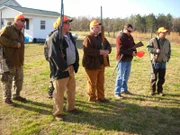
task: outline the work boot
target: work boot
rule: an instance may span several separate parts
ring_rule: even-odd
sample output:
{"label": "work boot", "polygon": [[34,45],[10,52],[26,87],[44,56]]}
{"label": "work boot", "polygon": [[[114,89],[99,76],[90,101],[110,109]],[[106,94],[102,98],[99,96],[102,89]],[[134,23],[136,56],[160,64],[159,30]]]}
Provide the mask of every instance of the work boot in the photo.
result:
{"label": "work boot", "polygon": [[73,114],[77,114],[82,113],[82,111],[76,108],[72,110],[68,110],[66,111]]}
{"label": "work boot", "polygon": [[63,121],[63,115],[61,114],[59,114],[55,116],[55,119],[58,121]]}
{"label": "work boot", "polygon": [[116,93],[114,96],[116,99],[123,99],[124,97],[120,94],[117,95]]}
{"label": "work boot", "polygon": [[99,99],[97,100],[101,103],[109,103],[109,100],[105,98],[103,99]]}
{"label": "work boot", "polygon": [[131,92],[127,91],[123,91],[121,94],[129,95],[133,95]]}
{"label": "work boot", "polygon": [[22,102],[26,102],[27,100],[27,99],[20,96],[16,97],[13,97],[13,101],[14,100]]}
{"label": "work boot", "polygon": [[12,101],[11,99],[5,99],[4,103],[6,103],[6,105],[12,106],[16,106],[15,105]]}
{"label": "work boot", "polygon": [[164,94],[165,93],[162,92],[158,93],[160,96],[164,96]]}
{"label": "work boot", "polygon": [[151,94],[149,95],[154,96],[155,94],[155,92],[151,92]]}

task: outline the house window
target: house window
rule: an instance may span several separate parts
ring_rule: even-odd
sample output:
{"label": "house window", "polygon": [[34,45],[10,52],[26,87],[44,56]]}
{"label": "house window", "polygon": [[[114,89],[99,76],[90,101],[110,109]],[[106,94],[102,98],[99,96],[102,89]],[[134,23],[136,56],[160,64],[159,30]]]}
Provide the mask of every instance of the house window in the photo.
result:
{"label": "house window", "polygon": [[29,30],[29,19],[26,19],[25,28],[27,30]]}
{"label": "house window", "polygon": [[8,23],[7,21],[7,25],[11,25],[13,23],[9,21]]}
{"label": "house window", "polygon": [[45,21],[40,21],[40,29],[45,29]]}

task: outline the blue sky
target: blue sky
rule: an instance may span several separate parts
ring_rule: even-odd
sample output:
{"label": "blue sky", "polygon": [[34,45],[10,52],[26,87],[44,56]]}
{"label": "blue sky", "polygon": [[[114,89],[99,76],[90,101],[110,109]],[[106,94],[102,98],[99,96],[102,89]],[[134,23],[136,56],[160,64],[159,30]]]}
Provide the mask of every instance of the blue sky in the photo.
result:
{"label": "blue sky", "polygon": [[[63,0],[64,2],[64,13],[69,16],[74,17],[81,16],[92,17],[96,17],[100,16],[100,6],[104,7],[103,8],[103,17],[115,18],[117,17],[124,18],[129,16],[132,15],[138,14],[143,15],[147,15],[151,13],[156,14],[154,15],[163,14],[167,15],[169,12],[174,18],[180,17],[180,0]],[[26,7],[45,10],[60,12],[61,2],[61,0],[29,0],[31,1],[23,0],[15,0],[23,6]]]}

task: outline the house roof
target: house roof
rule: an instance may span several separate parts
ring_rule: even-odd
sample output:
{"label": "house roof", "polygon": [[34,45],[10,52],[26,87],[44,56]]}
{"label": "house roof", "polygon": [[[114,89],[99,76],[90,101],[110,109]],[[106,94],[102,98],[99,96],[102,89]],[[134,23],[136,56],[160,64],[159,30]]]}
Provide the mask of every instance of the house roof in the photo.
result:
{"label": "house roof", "polygon": [[7,2],[9,0],[1,0],[0,2],[0,6],[1,5]]}
{"label": "house roof", "polygon": [[15,4],[19,6],[22,6],[15,0],[0,0],[0,7],[4,5],[9,5],[9,2],[13,2]]}
{"label": "house roof", "polygon": [[13,9],[23,13],[24,14],[30,14],[37,15],[52,16],[60,16],[60,13],[51,11],[42,10],[30,8],[18,6],[6,5],[4,6],[9,7]]}

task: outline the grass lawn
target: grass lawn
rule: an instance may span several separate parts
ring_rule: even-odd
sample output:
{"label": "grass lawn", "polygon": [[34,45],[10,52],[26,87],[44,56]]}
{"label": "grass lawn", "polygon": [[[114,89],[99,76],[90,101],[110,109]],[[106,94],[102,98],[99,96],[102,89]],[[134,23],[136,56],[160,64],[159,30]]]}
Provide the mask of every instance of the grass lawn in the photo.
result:
{"label": "grass lawn", "polygon": [[[82,66],[82,42],[85,36],[80,34],[77,44],[80,57],[80,66],[79,71],[76,75],[76,81],[77,85],[76,94],[76,107],[83,111],[78,115],[70,114],[64,110],[65,117],[65,121],[61,122],[57,122],[52,115],[52,100],[48,98],[47,90],[49,83],[49,66],[43,55],[43,44],[26,44],[25,50],[24,81],[24,85],[22,95],[28,99],[28,103],[15,102],[17,106],[13,107],[7,106],[2,102],[2,98],[0,98],[0,135],[132,135],[180,135],[180,59],[180,46],[172,43],[172,56],[170,62],[167,64],[166,81],[164,85],[164,90],[165,96],[161,97],[157,95],[153,97],[149,96],[150,92],[149,88],[150,74],[150,68],[149,55],[146,50],[147,40],[143,42],[145,46],[137,49],[147,52],[143,58],[134,58],[132,64],[132,69],[128,84],[129,86],[129,91],[133,93],[133,95],[125,96],[125,99],[121,100],[116,100],[113,98],[115,81],[117,70],[112,77],[112,73],[116,64],[115,57],[115,39],[111,38],[108,38],[112,46],[112,53],[109,55],[110,57],[111,66],[106,68],[105,76],[106,80],[105,87],[105,92],[106,98],[110,99],[110,103],[103,104],[91,103],[86,100],[88,99],[87,92],[87,84],[84,69]],[[2,88],[1,88],[0,94],[2,97]],[[66,105],[66,101],[64,105]]]}

